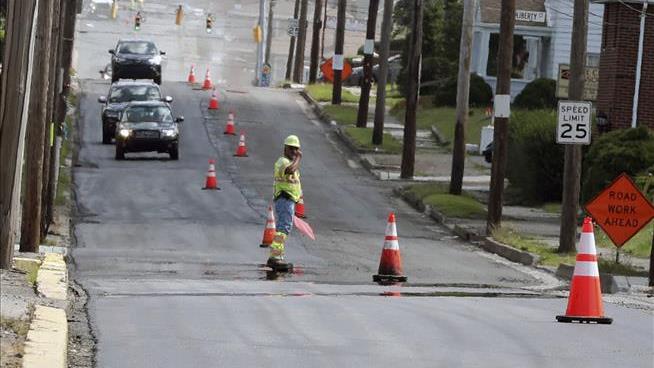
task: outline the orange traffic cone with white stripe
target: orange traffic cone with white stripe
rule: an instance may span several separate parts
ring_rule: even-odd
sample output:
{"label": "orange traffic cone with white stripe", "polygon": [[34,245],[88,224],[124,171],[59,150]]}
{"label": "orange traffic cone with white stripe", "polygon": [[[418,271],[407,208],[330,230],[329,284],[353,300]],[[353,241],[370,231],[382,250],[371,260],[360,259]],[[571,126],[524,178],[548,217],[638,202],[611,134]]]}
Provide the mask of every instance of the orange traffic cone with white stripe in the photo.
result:
{"label": "orange traffic cone with white stripe", "polygon": [[272,205],[269,205],[267,219],[263,234],[262,243],[261,241],[260,247],[264,248],[269,247],[272,243],[275,235],[276,229],[274,214],[272,209]]}
{"label": "orange traffic cone with white stripe", "polygon": [[195,74],[195,70],[194,65],[191,65],[191,66],[187,81],[188,81],[189,84],[195,84],[196,82]]}
{"label": "orange traffic cone with white stripe", "polygon": [[213,88],[213,85],[211,80],[210,71],[208,67],[207,69],[204,80],[202,89],[207,90],[209,90]]}
{"label": "orange traffic cone with white stripe", "polygon": [[556,316],[557,321],[562,322],[576,322],[587,323],[592,322],[600,324],[612,324],[612,318],[604,317],[604,311],[602,302],[602,298],[593,227],[591,218],[585,217],[583,224],[574,271],[571,283],[567,309],[565,316]]}
{"label": "orange traffic cone with white stripe", "polygon": [[219,107],[219,102],[217,97],[215,88],[214,88],[211,95],[210,101],[208,107],[209,110],[217,110]]}
{"label": "orange traffic cone with white stripe", "polygon": [[303,198],[303,195],[301,195],[299,200],[295,205],[295,216],[299,217],[300,218],[306,218],[305,211],[305,206]]}
{"label": "orange traffic cone with white stripe", "polygon": [[246,157],[248,156],[247,152],[247,148],[245,144],[245,137],[244,133],[241,133],[240,136],[239,143],[236,152],[234,156],[239,157]]}
{"label": "orange traffic cone with white stripe", "polygon": [[202,190],[219,190],[215,169],[215,161],[213,160],[209,160],[209,166],[208,171],[206,177],[205,186]]}
{"label": "orange traffic cone with white stripe", "polygon": [[235,131],[234,116],[233,112],[231,110],[228,115],[227,123],[225,127],[224,134],[227,135],[236,135]]}
{"label": "orange traffic cone with white stripe", "polygon": [[395,220],[395,216],[393,212],[390,212],[388,219],[387,228],[386,228],[384,245],[379,265],[378,274],[373,275],[373,281],[378,282],[402,282],[407,281],[407,277],[403,275],[401,256],[400,252]]}

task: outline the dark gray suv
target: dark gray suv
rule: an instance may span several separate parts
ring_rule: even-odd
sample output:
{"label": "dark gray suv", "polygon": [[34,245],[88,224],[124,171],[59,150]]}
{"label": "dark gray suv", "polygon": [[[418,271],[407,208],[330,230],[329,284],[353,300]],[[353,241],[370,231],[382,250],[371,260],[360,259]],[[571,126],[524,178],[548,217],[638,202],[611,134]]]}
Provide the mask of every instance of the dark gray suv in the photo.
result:
{"label": "dark gray suv", "polygon": [[150,81],[119,81],[112,84],[108,92],[107,96],[100,96],[98,100],[103,106],[101,115],[102,121],[102,144],[110,144],[115,134],[116,124],[120,119],[120,115],[126,106],[133,101],[163,101],[169,103],[173,101],[171,96],[162,97],[160,87],[156,84]]}
{"label": "dark gray suv", "polygon": [[170,107],[167,103],[159,101],[148,101],[146,102],[132,102],[126,107],[116,128],[116,135],[115,156],[116,160],[124,160],[126,152],[149,152],[168,153],[172,160],[179,160],[179,124],[185,119],[181,117],[174,118]]}
{"label": "dark gray suv", "polygon": [[161,66],[162,56],[166,53],[159,50],[153,42],[144,40],[120,40],[114,49],[108,50],[112,56],[111,60],[112,74],[112,83],[121,79],[152,79],[156,84],[161,84],[162,78]]}

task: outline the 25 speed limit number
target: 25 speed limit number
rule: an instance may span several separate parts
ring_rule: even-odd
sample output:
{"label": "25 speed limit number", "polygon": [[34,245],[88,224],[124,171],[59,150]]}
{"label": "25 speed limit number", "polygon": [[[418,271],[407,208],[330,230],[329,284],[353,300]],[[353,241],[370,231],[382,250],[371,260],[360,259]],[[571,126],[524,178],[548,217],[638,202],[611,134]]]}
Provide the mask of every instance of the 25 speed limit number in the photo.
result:
{"label": "25 speed limit number", "polygon": [[559,101],[558,106],[557,144],[590,144],[591,126],[591,121],[592,103],[583,101]]}

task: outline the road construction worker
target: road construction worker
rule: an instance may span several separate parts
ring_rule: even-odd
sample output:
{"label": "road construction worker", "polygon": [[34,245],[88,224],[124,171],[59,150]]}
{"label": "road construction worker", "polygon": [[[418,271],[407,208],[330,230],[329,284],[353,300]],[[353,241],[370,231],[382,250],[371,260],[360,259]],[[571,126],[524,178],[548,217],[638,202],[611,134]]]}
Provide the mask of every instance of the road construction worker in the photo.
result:
{"label": "road construction worker", "polygon": [[302,157],[299,138],[295,135],[289,135],[284,141],[284,148],[283,155],[274,163],[274,207],[276,223],[276,232],[270,247],[270,256],[267,263],[268,266],[274,269],[283,268],[288,265],[284,262],[284,244],[290,233],[293,223],[293,217],[295,210],[295,205],[300,199],[302,192],[299,168]]}

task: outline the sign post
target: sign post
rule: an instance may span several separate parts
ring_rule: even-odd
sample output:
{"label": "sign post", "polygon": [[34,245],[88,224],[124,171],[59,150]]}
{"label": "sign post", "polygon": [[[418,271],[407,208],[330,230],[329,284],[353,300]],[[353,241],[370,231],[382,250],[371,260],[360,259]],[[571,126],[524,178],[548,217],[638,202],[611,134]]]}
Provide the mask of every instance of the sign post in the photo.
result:
{"label": "sign post", "polygon": [[622,246],[645,226],[654,218],[654,207],[650,201],[643,195],[626,173],[622,173],[606,188],[585,206],[586,210],[590,214],[618,248]]}
{"label": "sign post", "polygon": [[591,126],[591,121],[592,103],[583,101],[559,101],[558,106],[557,142],[560,144],[582,144],[586,145],[590,144]]}

